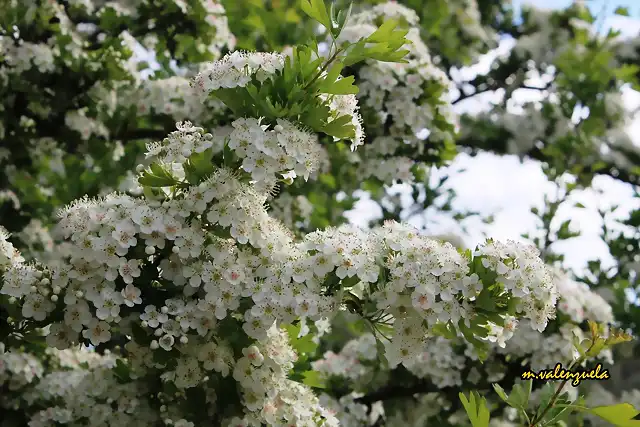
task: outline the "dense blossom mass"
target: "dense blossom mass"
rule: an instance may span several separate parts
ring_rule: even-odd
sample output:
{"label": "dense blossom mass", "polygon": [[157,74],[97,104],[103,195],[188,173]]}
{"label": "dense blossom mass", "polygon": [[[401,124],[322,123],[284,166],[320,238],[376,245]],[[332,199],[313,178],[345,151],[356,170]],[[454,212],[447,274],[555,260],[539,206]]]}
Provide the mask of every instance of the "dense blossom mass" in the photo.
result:
{"label": "dense blossom mass", "polygon": [[[332,419],[319,406],[316,410],[309,390],[299,385],[300,391],[281,398],[279,393],[292,393],[285,377],[296,354],[286,356],[281,349],[270,355],[267,342],[272,338],[286,347],[286,339],[277,328],[300,319],[316,321],[334,317],[353,285],[360,284],[361,299],[371,301],[372,308],[395,317],[393,337],[385,349],[390,365],[409,364],[420,352],[434,325],[476,321],[473,301],[484,288],[476,270],[493,273],[502,286],[494,296],[517,302],[513,313],[530,320],[533,328],[542,331],[553,316],[557,296],[554,283],[535,250],[510,241],[507,245],[491,241],[465,256],[452,246],[420,235],[415,229],[393,222],[371,232],[347,226],[309,233],[299,242],[285,226],[269,216],[264,206],[268,196],[260,180],[272,180],[276,173],[307,178],[313,169],[313,154],[319,146],[315,134],[306,133],[287,120],[279,120],[271,132],[256,119],[237,119],[224,145],[237,155],[245,175],[225,167],[217,168],[198,183],[186,180],[196,154],[216,151],[214,135],[185,121],[162,142],[147,145],[147,157],[153,162],[139,182],[179,190],[140,198],[115,193],[96,200],[81,199],[60,212],[59,233],[73,245],[69,257],[50,265],[24,264],[19,258],[9,259],[12,247],[5,248],[8,263],[1,292],[20,302],[22,317],[50,324],[47,344],[63,350],[82,340],[98,347],[120,337],[131,339],[125,346],[130,357],[170,352],[178,359],[170,366],[132,362],[131,371],[138,377],[160,370],[160,378],[180,389],[207,386],[209,370],[223,377],[232,375],[243,396],[245,419],[275,425],[277,420],[296,421],[313,425],[317,417]],[[248,76],[217,72],[235,62],[233,55],[213,65],[210,81],[222,80],[214,85],[232,87],[249,83]],[[242,348],[242,357],[236,358],[221,329],[238,326],[250,345]],[[279,57],[275,54],[254,60],[241,56],[239,67],[251,66],[272,74],[278,71]],[[302,415],[287,407],[287,398],[291,405],[307,408]],[[342,113],[358,114],[356,107],[339,107]]]}
{"label": "dense blossom mass", "polygon": [[[401,214],[383,205],[383,220],[367,228],[344,223],[344,211],[352,207],[357,190],[367,190],[378,202],[390,194],[386,185],[400,181],[411,189],[422,212],[439,197],[429,189],[431,166],[446,164],[467,141],[497,138],[503,153],[547,155],[548,139],[576,149],[590,165],[602,146],[611,150],[602,159],[632,174],[635,151],[618,125],[628,119],[619,92],[628,70],[603,71],[589,49],[573,40],[587,35],[584,20],[572,17],[551,26],[555,14],[524,7],[524,23],[509,57],[498,57],[494,68],[509,67],[513,58],[570,76],[579,61],[593,63],[595,71],[540,87],[541,99],[521,106],[529,120],[503,106],[473,117],[454,114],[451,89],[464,101],[469,85],[478,93],[502,89],[508,97],[525,79],[518,72],[456,83],[453,72],[499,39],[484,15],[500,9],[496,22],[507,21],[510,11],[471,0],[438,1],[424,12],[417,1],[356,2],[350,15],[323,9],[323,1],[305,0],[301,11],[280,1],[265,9],[253,1],[238,12],[236,3],[210,0],[79,0],[38,2],[10,0],[10,25],[0,16],[0,88],[5,95],[0,110],[0,209],[25,210],[13,235],[0,226],[0,415],[0,427],[10,427],[14,417],[30,427],[71,426],[357,427],[439,425],[445,408],[449,422],[468,425],[457,393],[470,387],[490,389],[493,382],[513,386],[524,363],[537,371],[561,361],[586,363],[578,349],[591,337],[585,321],[616,324],[611,303],[549,262],[549,253],[527,243],[489,239],[468,250],[400,221]],[[568,104],[584,106],[605,122],[575,121]],[[314,18],[309,33],[318,39],[286,47],[279,44],[305,32],[308,18]],[[415,396],[392,406],[384,401],[398,391],[398,382]],[[579,92],[601,74],[607,90]],[[508,412],[491,426],[515,426],[515,415]],[[614,355],[608,347],[593,357],[612,364]],[[250,24],[253,30],[237,39],[230,29]],[[142,64],[141,50],[155,53],[151,69]],[[633,47],[618,41],[614,46],[628,58]],[[531,402],[540,403],[547,391],[532,391]],[[615,398],[602,391],[595,399],[614,402]],[[578,95],[557,96],[567,86]],[[575,163],[573,153],[561,162]]]}

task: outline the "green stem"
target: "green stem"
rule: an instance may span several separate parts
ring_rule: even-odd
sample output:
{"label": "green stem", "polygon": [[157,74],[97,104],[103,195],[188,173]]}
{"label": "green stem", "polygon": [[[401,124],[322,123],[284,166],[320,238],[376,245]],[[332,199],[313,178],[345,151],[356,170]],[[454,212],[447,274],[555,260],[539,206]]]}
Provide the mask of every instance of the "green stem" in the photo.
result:
{"label": "green stem", "polygon": [[[529,427],[534,427],[540,421],[544,419],[544,417],[553,406],[567,382],[568,382],[569,378],[565,378],[562,382],[539,417],[535,417],[530,424]],[[569,366],[567,370],[569,371],[575,366],[580,364],[585,358],[584,356],[581,356],[572,363]],[[591,350],[595,343],[595,339],[594,339],[588,350],[584,353],[586,354]]]}
{"label": "green stem", "polygon": [[337,57],[342,51],[342,49],[337,49],[335,52],[322,67],[316,76],[314,76],[310,82],[303,88],[303,91],[309,88],[322,74],[328,67]]}

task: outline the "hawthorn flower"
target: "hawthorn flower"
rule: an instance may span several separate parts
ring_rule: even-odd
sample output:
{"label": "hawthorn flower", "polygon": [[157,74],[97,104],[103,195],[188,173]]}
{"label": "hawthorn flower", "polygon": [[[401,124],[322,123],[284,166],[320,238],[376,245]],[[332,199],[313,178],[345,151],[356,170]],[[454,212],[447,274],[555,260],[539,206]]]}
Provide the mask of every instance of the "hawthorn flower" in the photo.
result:
{"label": "hawthorn flower", "polygon": [[78,301],[76,304],[67,306],[64,317],[65,323],[75,331],[79,333],[82,331],[84,325],[88,325],[92,318],[89,308],[88,304],[84,301]]}
{"label": "hawthorn flower", "polygon": [[124,304],[130,307],[134,307],[134,305],[142,303],[141,294],[141,290],[129,283],[121,292],[122,296],[124,300]]}
{"label": "hawthorn flower", "polygon": [[22,315],[28,318],[32,318],[37,321],[43,321],[47,316],[49,312],[53,311],[55,305],[48,299],[42,295],[38,294],[29,294],[25,299],[24,304],[22,308]]}
{"label": "hawthorn flower", "polygon": [[260,352],[260,350],[255,346],[251,346],[242,350],[243,355],[248,358],[251,363],[255,366],[259,366],[263,363],[264,359],[264,357]]}
{"label": "hawthorn flower", "polygon": [[140,276],[141,272],[139,265],[140,261],[135,259],[131,259],[133,260],[123,261],[119,266],[118,270],[123,280],[128,284],[132,284],[134,279],[135,278]]}
{"label": "hawthorn flower", "polygon": [[122,248],[128,248],[137,245],[137,240],[135,236],[136,230],[133,224],[128,220],[124,220],[116,225],[115,229],[112,233],[112,236],[118,243]]}
{"label": "hawthorn flower", "polygon": [[168,320],[168,316],[166,314],[160,313],[156,310],[156,307],[152,305],[149,305],[145,307],[144,313],[140,315],[140,320],[147,322],[148,326],[152,328],[157,328],[160,323],[164,323]]}
{"label": "hawthorn flower", "polygon": [[105,342],[109,341],[111,337],[110,327],[108,323],[99,320],[94,318],[89,323],[87,326],[89,328],[82,332],[83,337],[89,339],[93,345],[98,345]]}

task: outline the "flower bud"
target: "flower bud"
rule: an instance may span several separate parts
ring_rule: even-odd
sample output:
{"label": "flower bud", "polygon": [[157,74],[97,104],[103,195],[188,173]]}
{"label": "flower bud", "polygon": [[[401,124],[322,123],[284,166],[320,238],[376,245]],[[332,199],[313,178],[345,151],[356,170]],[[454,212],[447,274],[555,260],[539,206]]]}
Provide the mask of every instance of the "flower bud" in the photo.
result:
{"label": "flower bud", "polygon": [[155,253],[155,247],[151,246],[146,246],[145,251],[145,252],[147,255],[151,255]]}
{"label": "flower bud", "polygon": [[159,346],[157,341],[155,340],[153,340],[150,344],[150,348],[153,350],[158,349]]}

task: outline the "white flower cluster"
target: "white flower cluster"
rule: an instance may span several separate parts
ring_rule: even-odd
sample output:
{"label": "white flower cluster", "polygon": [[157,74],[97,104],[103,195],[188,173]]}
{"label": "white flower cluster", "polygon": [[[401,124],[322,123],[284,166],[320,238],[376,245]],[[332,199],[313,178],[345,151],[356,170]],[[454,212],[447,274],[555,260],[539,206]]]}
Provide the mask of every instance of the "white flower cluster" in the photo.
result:
{"label": "white flower cluster", "polygon": [[312,362],[312,366],[314,370],[320,372],[327,377],[334,376],[343,377],[355,381],[366,375],[370,369],[364,366],[361,362],[367,360],[371,361],[376,359],[377,355],[376,342],[375,338],[371,333],[366,333],[355,339],[348,342],[338,354],[330,350],[324,354],[322,359]]}
{"label": "white flower cluster", "polygon": [[[538,8],[532,5],[527,5],[523,11],[528,17],[527,23],[531,30],[530,34],[526,34],[519,37],[513,50],[518,55],[532,60],[537,64],[553,65],[554,61],[572,45],[569,41],[571,37],[570,29],[554,26],[551,16],[555,11],[548,9]],[[553,45],[554,49],[543,48],[542,46],[548,46]]]}
{"label": "white flower cluster", "polygon": [[[322,358],[312,363],[313,369],[321,373],[326,377],[339,377],[349,379],[354,387],[365,386],[373,370],[374,364],[366,363],[376,360],[378,356],[375,337],[368,332],[348,342],[338,354],[331,351],[325,353]],[[465,366],[466,358],[462,355],[457,354],[452,342],[442,337],[431,337],[426,340],[421,352],[417,353],[414,358],[405,363],[406,368],[418,378],[428,378],[436,386],[440,388],[462,385],[461,370]]]}
{"label": "white flower cluster", "polygon": [[275,218],[282,222],[289,229],[294,229],[305,228],[309,226],[309,221],[313,212],[313,204],[304,195],[292,196],[289,192],[280,194],[269,202],[270,209],[269,213]]}
{"label": "white flower cluster", "polygon": [[[29,252],[32,257],[43,258],[52,252],[54,245],[53,237],[51,236],[48,228],[44,226],[40,220],[36,219],[33,219],[17,234],[21,241],[29,247]],[[0,248],[0,253],[3,251]]]}
{"label": "white flower cluster", "polygon": [[59,369],[52,368],[31,388],[25,391],[21,396],[23,408],[28,407],[37,409],[31,416],[29,427],[45,427],[57,423],[75,425],[89,421],[87,425],[97,426],[107,423],[114,425],[125,425],[130,424],[148,426],[160,421],[158,413],[149,406],[147,398],[149,393],[144,384],[119,383],[112,369],[115,365],[115,357],[107,355],[102,356],[87,350],[66,350],[52,353],[50,363]]}
{"label": "white flower cluster", "polygon": [[137,101],[137,111],[142,114],[154,113],[170,115],[176,122],[188,119],[204,121],[211,115],[215,115],[226,110],[225,105],[219,100],[208,98],[204,101],[195,95],[195,90],[191,85],[191,80],[180,76],[175,76],[164,79],[146,80],[141,82],[142,86],[139,93],[134,97]]}
{"label": "white flower cluster", "polygon": [[[5,386],[10,390],[14,391],[18,390],[42,377],[44,370],[42,363],[36,358],[28,353],[8,351],[4,353],[0,353],[0,387]],[[2,398],[0,396],[0,403],[5,403]]]}
{"label": "white flower cluster", "polygon": [[219,138],[225,133],[226,128],[220,128],[220,133],[216,133],[217,139],[210,133],[204,133],[204,129],[192,125],[189,121],[177,123],[177,131],[172,132],[161,142],[148,143],[146,146],[147,150],[146,157],[156,159],[164,163],[170,164],[183,165],[192,154],[197,153],[201,153],[213,147],[213,153],[222,152],[224,139]]}
{"label": "white flower cluster", "polygon": [[[37,409],[31,414],[30,427],[48,426],[52,421],[65,424],[85,422],[92,426],[104,425],[107,420],[114,425],[129,423],[142,426],[156,425],[161,420],[174,426],[193,427],[193,423],[181,417],[180,401],[175,402],[162,393],[153,396],[144,381],[120,381],[113,371],[117,358],[111,355],[100,355],[89,349],[49,351],[51,370],[44,376],[42,365],[38,359],[28,354],[7,353],[0,356],[0,386],[8,381],[9,389],[23,388],[19,401],[0,399],[0,407],[27,407]],[[191,353],[195,348],[186,349],[173,375],[186,379],[196,377],[199,382],[206,380],[197,361],[203,361],[203,370],[221,372],[224,377],[232,374],[240,387],[245,407],[244,415],[222,421],[222,425],[253,427],[264,425],[281,426],[297,425],[311,427],[318,425],[337,426],[337,421],[329,411],[325,410],[310,389],[288,379],[287,375],[296,359],[296,354],[289,345],[286,332],[272,327],[263,342],[243,349],[243,356],[235,361],[233,355],[213,342],[201,346],[198,354]],[[126,349],[131,352],[128,362],[134,367],[140,362],[141,348],[130,342]],[[216,392],[203,383],[211,416],[216,412]],[[159,412],[151,406],[151,400],[157,397],[162,405]],[[163,375],[164,379],[173,373],[168,372]],[[145,357],[149,366],[154,363]],[[229,394],[230,390],[219,390]]]}
{"label": "white flower cluster", "polygon": [[[53,324],[47,340],[50,345],[63,349],[78,340],[80,335],[95,345],[111,341],[113,328],[138,321],[151,337],[150,350],[163,352],[184,346],[193,339],[215,330],[215,323],[235,312],[244,317],[243,331],[256,341],[265,339],[273,323],[289,323],[298,316],[315,320],[332,316],[338,308],[336,296],[325,295],[327,281],[355,278],[364,283],[379,283],[381,267],[388,269],[387,280],[372,297],[374,304],[396,316],[395,335],[387,349],[387,356],[392,365],[411,360],[422,350],[422,341],[434,323],[467,318],[471,313],[469,302],[458,303],[457,296],[473,298],[480,289],[477,276],[469,273],[468,262],[450,245],[418,235],[416,230],[390,222],[379,230],[368,232],[348,226],[309,234],[303,242],[293,243],[288,231],[267,215],[263,205],[265,200],[248,185],[240,183],[228,170],[222,169],[201,184],[190,188],[181,196],[158,203],[115,194],[98,201],[81,200],[61,212],[60,230],[75,246],[68,262],[42,271],[32,266],[11,267],[5,274],[1,293],[22,299],[22,315],[43,322],[56,307],[64,312],[64,320]],[[541,262],[535,253],[514,243],[501,247],[492,242],[479,251],[487,267],[494,268],[507,289],[522,292],[524,316],[536,319],[538,329],[546,323],[547,308],[555,303],[551,289],[537,263]],[[188,387],[199,383],[192,360],[180,364],[183,374],[176,374],[176,383]],[[154,294],[149,284],[175,290],[158,306],[145,301]],[[225,240],[214,235],[225,229],[234,240]]]}
{"label": "white flower cluster", "polygon": [[582,330],[578,327],[569,323],[560,326],[559,332],[548,335],[536,334],[532,333],[525,328],[519,329],[507,343],[505,347],[497,349],[499,353],[512,355],[518,357],[528,356],[530,360],[529,365],[535,371],[552,367],[559,361],[571,361],[579,356],[573,346],[572,340],[574,334],[581,339],[586,338]]}
{"label": "white flower cluster", "polygon": [[[613,319],[612,308],[601,296],[590,290],[586,284],[576,282],[558,269],[554,269],[553,273],[559,296],[558,305],[558,311],[568,316],[572,322],[561,325],[558,332],[547,335],[543,335],[531,332],[528,328],[519,328],[503,348],[499,349],[499,353],[521,356],[530,356],[532,370],[547,369],[555,365],[558,360],[574,360],[578,355],[572,344],[574,334],[581,340],[587,337],[578,325],[588,319],[600,323],[611,323]],[[613,363],[613,356],[610,349],[606,349],[598,356],[609,363]]]}
{"label": "white flower cluster", "polygon": [[0,272],[8,268],[13,265],[17,265],[23,263],[24,259],[19,252],[8,239],[10,238],[10,235],[4,227],[0,227]]}
{"label": "white flower cluster", "polygon": [[[474,348],[460,339],[456,340],[447,340],[441,337],[428,338],[418,354],[403,364],[417,377],[427,379],[437,387],[442,388],[461,385],[463,380],[474,382],[473,376],[491,381],[498,381],[504,374],[503,364],[494,357],[499,354],[528,358],[530,368],[535,371],[552,368],[559,361],[569,362],[579,356],[573,346],[574,335],[581,341],[587,337],[584,331],[577,325],[586,319],[602,322],[610,322],[612,318],[611,308],[601,297],[575,281],[569,279],[567,275],[556,269],[552,277],[558,288],[558,310],[569,317],[569,322],[559,325],[559,330],[550,334],[541,334],[529,319],[520,322],[520,327],[516,331],[517,320],[512,317],[507,318],[504,327],[491,324],[491,330],[487,341],[492,343],[489,365],[494,365],[497,376],[486,377],[490,372],[480,375],[477,370],[466,379],[461,378],[462,368],[479,359]],[[323,358],[313,363],[313,368],[328,377],[333,376],[347,378],[355,384],[354,388],[358,389],[365,384],[363,380],[370,377],[374,368],[366,363],[377,358],[377,350],[374,337],[370,334],[364,334],[358,338],[348,342],[340,353],[327,352]],[[598,357],[609,363],[613,363],[611,351],[607,350]]]}
{"label": "white flower cluster", "polygon": [[384,3],[378,4],[368,9],[361,11],[353,16],[350,20],[350,23],[355,24],[371,24],[380,19],[387,19],[402,20],[411,26],[419,26],[419,18],[416,12],[412,9],[406,7],[394,1],[389,1]]}
{"label": "white flower cluster", "polygon": [[223,88],[229,88],[244,87],[251,81],[254,76],[260,81],[264,81],[272,76],[278,71],[283,69],[285,61],[283,55],[278,53],[270,53],[256,52],[248,53],[239,51],[235,51],[225,56],[221,59],[210,64],[208,68],[199,73],[195,78],[193,82],[194,86],[201,94],[206,95],[213,91]]}
{"label": "white flower cluster", "polygon": [[87,108],[85,107],[84,109],[68,112],[65,118],[65,125],[71,129],[76,131],[81,134],[82,139],[87,140],[93,135],[102,136],[100,137],[108,138],[109,132],[103,123],[87,116]]}
{"label": "white flower cluster", "polygon": [[[192,84],[200,94],[205,96],[218,89],[244,87],[251,82],[254,77],[261,82],[273,77],[284,68],[285,56],[280,53],[244,52],[236,51],[214,62],[194,78]],[[242,128],[245,132],[251,128],[255,131],[244,137],[251,136],[256,142],[252,146],[279,163],[284,161],[277,155],[286,153],[287,157],[294,158],[300,163],[304,164],[312,161],[303,155],[304,151],[308,146],[313,151],[306,156],[311,157],[315,156],[318,149],[314,143],[317,137],[284,119],[279,119],[277,124],[271,132],[282,133],[270,144],[260,145],[259,135],[254,132],[260,128],[260,119],[238,119],[241,124],[243,120],[248,121]],[[330,108],[335,117],[344,116],[350,116],[355,132],[351,147],[353,151],[358,146],[364,145],[364,134],[361,117],[358,111],[358,101],[354,95],[335,95],[331,97]],[[280,150],[273,150],[275,145],[281,145],[285,149],[284,153]],[[323,100],[327,101],[327,96],[321,96]],[[304,167],[309,170],[309,165]]]}
{"label": "white flower cluster", "polygon": [[393,156],[396,150],[404,145],[404,143],[388,136],[386,137],[377,137],[371,143],[364,146],[364,152],[358,168],[358,175],[364,177],[374,177],[385,183],[392,183],[396,180],[400,180],[406,183],[413,181],[414,177],[412,171],[412,169],[416,163],[413,159],[405,156]]}
{"label": "white flower cluster", "polygon": [[234,130],[230,136],[228,145],[242,160],[242,169],[251,174],[252,179],[257,182],[263,181],[274,184],[278,181],[274,173],[286,176],[303,176],[306,181],[318,165],[321,155],[317,135],[302,129],[285,119],[279,119],[271,131],[267,125],[262,125],[259,119],[248,118],[235,120],[232,124]]}
{"label": "white flower cluster", "polygon": [[600,323],[612,324],[614,320],[612,308],[600,295],[590,289],[588,285],[571,279],[567,274],[556,268],[554,274],[554,280],[556,283],[560,297],[558,305],[558,310],[563,313],[568,315],[572,321],[579,324],[588,319]]}
{"label": "white flower cluster", "polygon": [[330,109],[337,117],[344,116],[351,116],[351,125],[354,127],[355,135],[352,141],[351,150],[354,151],[359,146],[364,145],[364,141],[365,137],[362,118],[359,111],[358,101],[356,95],[333,95],[331,98]]}
{"label": "white flower cluster", "polygon": [[490,322],[489,325],[489,334],[486,338],[487,341],[494,343],[496,343],[499,347],[504,348],[507,340],[511,339],[518,325],[518,321],[512,316],[507,316],[504,325],[500,326]]}
{"label": "white flower cluster", "polygon": [[11,37],[5,36],[0,36],[0,49],[3,53],[4,59],[12,73],[22,73],[34,67],[41,73],[53,72],[55,68],[54,54],[51,48],[45,44],[37,44],[21,41],[17,46]]}
{"label": "white flower cluster", "polygon": [[[548,138],[555,139],[561,138],[573,132],[575,126],[570,119],[566,118],[558,106],[545,104],[546,108],[543,112],[540,103],[533,102],[529,102],[522,106],[522,114],[516,113],[506,113],[498,115],[498,123],[508,131],[511,136],[507,143],[507,149],[510,154],[516,154],[522,156],[529,151],[533,149],[538,141]],[[493,116],[480,115],[481,119],[493,120]],[[551,122],[553,127],[548,130],[549,122]],[[524,121],[523,117],[528,117]]]}
{"label": "white flower cluster", "polygon": [[310,427],[321,425],[329,427],[338,425],[337,419],[321,405],[318,399],[309,388],[288,379],[287,375],[298,356],[288,344],[287,334],[278,328],[270,328],[265,342],[243,349],[243,357],[238,360],[233,371],[233,377],[243,390],[244,401],[247,409],[254,414],[249,414],[243,419],[232,419],[230,425],[235,426],[256,426],[266,424],[272,426],[288,426],[293,425]]}
{"label": "white flower cluster", "polygon": [[351,393],[340,398],[336,399],[324,393],[320,395],[320,401],[331,413],[335,414],[338,419],[340,427],[357,427],[373,425],[384,413],[384,408],[381,401],[374,403],[370,408],[365,405],[355,401],[360,395],[356,393]]}
{"label": "white flower cluster", "polygon": [[[338,42],[348,41],[355,42],[372,34],[376,30],[375,19],[404,17],[409,28],[409,32],[406,37],[411,43],[404,47],[410,51],[407,57],[408,63],[393,63],[374,61],[368,61],[358,71],[359,82],[358,86],[360,90],[358,95],[366,106],[377,112],[381,123],[390,122],[392,136],[416,142],[416,134],[428,128],[435,137],[438,131],[438,126],[433,124],[435,119],[445,123],[452,120],[449,101],[444,97],[451,82],[443,71],[433,64],[427,48],[421,40],[417,23],[418,19],[414,11],[394,2],[389,2],[354,15],[340,36]],[[440,101],[434,101],[434,96],[440,96]],[[424,93],[432,93],[426,99]]]}
{"label": "white flower cluster", "polygon": [[417,356],[412,362],[407,365],[407,369],[419,378],[428,378],[437,387],[442,388],[462,385],[462,379],[461,375],[467,359],[462,355],[457,354],[450,341],[442,337],[436,337],[428,340],[424,347],[424,351]]}
{"label": "white flower cluster", "polygon": [[482,262],[483,266],[497,272],[497,280],[504,284],[506,291],[521,299],[519,303],[519,311],[526,313],[523,317],[529,319],[533,328],[541,333],[546,328],[548,320],[555,317],[555,312],[558,293],[556,284],[553,280],[548,269],[539,257],[539,252],[534,246],[525,246],[510,242],[503,244],[499,242],[491,241],[488,244],[478,249],[475,254],[483,257]]}
{"label": "white flower cluster", "polygon": [[[213,54],[215,58],[220,58],[222,49],[227,48],[230,50],[234,50],[236,45],[236,38],[231,32],[228,25],[228,20],[225,14],[225,10],[222,4],[215,0],[200,0],[200,2],[206,11],[205,22],[213,28],[214,32],[214,36],[207,48],[208,51]],[[175,0],[176,2],[181,0]]]}

